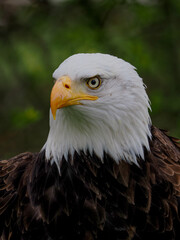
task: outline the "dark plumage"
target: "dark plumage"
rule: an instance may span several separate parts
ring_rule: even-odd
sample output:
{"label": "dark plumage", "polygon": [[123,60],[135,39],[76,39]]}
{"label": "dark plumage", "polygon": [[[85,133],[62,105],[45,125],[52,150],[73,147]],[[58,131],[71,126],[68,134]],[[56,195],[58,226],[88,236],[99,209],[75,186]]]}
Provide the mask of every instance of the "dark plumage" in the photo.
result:
{"label": "dark plumage", "polygon": [[45,161],[45,155],[44,151],[37,154],[28,153],[24,153],[8,160],[0,161],[0,231],[1,239],[17,240],[21,239],[25,240],[74,239],[81,240],[100,239],[139,239],[150,240],[154,239],[171,240],[180,239],[180,221],[179,216],[180,208],[178,203],[180,198],[180,147],[177,139],[171,138],[164,132],[152,126],[152,139],[150,142],[150,151],[145,151],[145,161],[141,159],[138,160],[139,166],[121,161],[118,164],[105,153],[104,163],[94,154],[92,158],[89,154],[82,153],[75,153],[74,157],[70,156],[68,162],[63,159],[61,163],[61,174],[58,173],[58,169],[55,163],[51,166],[50,162]]}

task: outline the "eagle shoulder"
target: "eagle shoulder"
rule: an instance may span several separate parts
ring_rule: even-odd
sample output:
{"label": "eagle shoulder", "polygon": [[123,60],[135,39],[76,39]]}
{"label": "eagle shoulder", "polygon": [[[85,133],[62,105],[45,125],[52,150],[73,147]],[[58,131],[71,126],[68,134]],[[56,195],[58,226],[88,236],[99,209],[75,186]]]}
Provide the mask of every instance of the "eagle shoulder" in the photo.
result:
{"label": "eagle shoulder", "polygon": [[175,192],[174,193],[175,195],[180,197],[180,140],[176,138],[172,137],[169,136],[166,131],[158,129],[159,128],[153,127],[152,128],[152,140],[150,144],[151,146],[151,150],[149,154],[149,157],[154,168],[156,173],[156,177],[160,179],[164,179],[166,181],[171,183]]}
{"label": "eagle shoulder", "polygon": [[35,211],[31,206],[30,200],[27,193],[27,181],[29,181],[29,175],[32,165],[36,158],[37,154],[29,153],[31,152],[25,152],[27,153],[22,153],[8,160],[1,160],[0,163],[0,236],[4,239],[20,239],[21,234],[19,232],[19,227],[22,227],[22,231],[25,231],[25,228],[27,228],[29,223],[36,214]]}

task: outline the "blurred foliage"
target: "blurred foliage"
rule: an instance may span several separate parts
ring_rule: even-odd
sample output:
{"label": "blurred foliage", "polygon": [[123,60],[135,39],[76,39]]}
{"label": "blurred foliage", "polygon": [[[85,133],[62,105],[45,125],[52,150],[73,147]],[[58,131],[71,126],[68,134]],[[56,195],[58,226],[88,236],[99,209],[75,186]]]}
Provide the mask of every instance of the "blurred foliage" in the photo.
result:
{"label": "blurred foliage", "polygon": [[27,127],[28,125],[40,120],[41,116],[40,118],[41,114],[40,111],[36,110],[32,107],[28,107],[28,108],[21,110],[23,109],[13,109],[12,115],[11,118],[11,126],[16,129],[23,129]]}
{"label": "blurred foliage", "polygon": [[153,124],[161,128],[170,130],[170,134],[180,138],[180,21],[180,1],[173,0],[77,0],[1,0],[0,5],[0,108],[1,117],[0,122],[0,158],[8,157],[23,151],[39,151],[45,142],[48,133],[49,97],[53,83],[52,74],[56,67],[67,57],[77,52],[100,52],[112,54],[124,59],[137,67],[138,72],[148,87],[147,91],[152,103],[152,115]]}

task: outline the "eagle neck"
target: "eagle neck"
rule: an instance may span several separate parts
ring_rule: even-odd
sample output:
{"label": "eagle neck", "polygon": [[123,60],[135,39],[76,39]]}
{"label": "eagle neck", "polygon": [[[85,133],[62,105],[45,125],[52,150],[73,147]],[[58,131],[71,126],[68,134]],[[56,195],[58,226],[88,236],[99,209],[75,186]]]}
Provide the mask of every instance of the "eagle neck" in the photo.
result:
{"label": "eagle neck", "polygon": [[[54,120],[50,112],[50,129],[47,141],[43,148],[45,151],[46,159],[52,163],[56,163],[59,167],[63,158],[64,158],[68,161],[69,156],[73,156],[76,151],[78,153],[83,152],[87,154],[93,155],[94,153],[103,161],[105,153],[109,155],[117,162],[123,160],[127,162],[137,164],[137,158],[144,159],[144,149],[149,150],[149,139],[151,136],[150,128],[151,124],[148,112],[145,117],[138,114],[132,117],[128,116],[120,117],[113,115],[112,108],[110,113],[106,111],[104,115],[97,110],[95,116],[90,114],[92,112],[87,106],[85,111],[82,106],[71,106],[58,110],[56,120]],[[123,121],[123,118],[130,120]],[[110,120],[107,116],[111,116]]]}

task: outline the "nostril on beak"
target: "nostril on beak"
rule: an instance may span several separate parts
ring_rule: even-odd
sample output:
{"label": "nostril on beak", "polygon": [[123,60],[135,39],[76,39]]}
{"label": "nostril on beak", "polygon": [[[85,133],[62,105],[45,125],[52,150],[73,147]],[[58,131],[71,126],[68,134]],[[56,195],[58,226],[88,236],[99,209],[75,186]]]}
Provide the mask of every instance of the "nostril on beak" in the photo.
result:
{"label": "nostril on beak", "polygon": [[71,87],[67,84],[65,84],[64,87],[68,89]]}
{"label": "nostril on beak", "polygon": [[61,83],[63,87],[67,89],[71,89],[71,79],[67,76],[63,76],[58,79]]}

